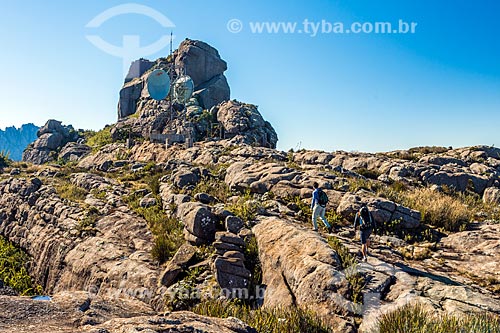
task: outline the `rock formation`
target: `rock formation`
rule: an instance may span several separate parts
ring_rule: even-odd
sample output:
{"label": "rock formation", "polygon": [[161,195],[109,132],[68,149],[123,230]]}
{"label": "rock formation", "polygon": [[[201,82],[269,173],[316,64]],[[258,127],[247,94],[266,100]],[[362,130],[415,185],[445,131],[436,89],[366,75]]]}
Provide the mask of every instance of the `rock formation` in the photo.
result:
{"label": "rock formation", "polygon": [[[136,65],[121,92],[119,122],[110,127],[114,141],[91,151],[72,128],[52,120],[39,130],[37,139],[24,153],[25,164],[0,170],[0,235],[27,252],[32,259],[26,270],[53,300],[46,303],[15,296],[15,290],[0,282],[0,330],[24,332],[33,331],[32,325],[45,332],[241,332],[256,332],[238,318],[216,319],[195,314],[196,305],[233,298],[264,309],[288,307],[311,311],[329,327],[331,332],[376,332],[379,316],[416,301],[437,314],[487,313],[500,316],[500,243],[499,204],[500,149],[484,146],[457,149],[429,147],[380,154],[310,151],[276,151],[277,134],[252,105],[229,100],[229,90],[223,74],[227,67],[216,50],[201,42],[185,40],[171,58]],[[150,69],[173,66],[193,77],[198,93],[173,115],[168,101],[154,102],[144,92],[144,81]],[[368,262],[359,261],[359,245],[352,229],[352,217],[363,203],[369,207],[379,228],[372,238],[373,244]],[[332,234],[312,232],[310,205],[313,182],[318,182],[328,195],[327,216],[336,228]],[[456,228],[437,225],[428,217],[435,213],[405,195],[421,190],[448,200],[438,213]],[[151,133],[185,129],[185,117],[192,122],[195,140],[191,147],[149,140]],[[124,135],[149,139],[124,142]],[[39,165],[59,159],[78,162]],[[219,137],[206,134],[216,128]],[[453,214],[452,208],[468,214]]]}
{"label": "rock formation", "polygon": [[42,164],[55,161],[60,157],[66,160],[76,160],[90,152],[90,147],[84,145],[76,142],[80,137],[78,133],[71,125],[65,126],[64,127],[60,121],[53,120],[49,120],[46,124],[37,131],[37,138],[33,143],[29,145],[23,153],[23,161],[35,164]]}
{"label": "rock formation", "polygon": [[[118,105],[118,123],[113,126],[112,133],[114,141],[131,137],[139,137],[154,140],[153,132],[164,144],[165,140],[160,134],[174,133],[178,134],[187,133],[196,141],[217,138],[239,138],[241,142],[274,148],[278,140],[276,133],[270,124],[263,119],[256,106],[235,101],[230,101],[230,89],[224,73],[227,68],[226,62],[222,60],[217,50],[204,42],[186,39],[172,55],[167,58],[160,58],[153,63],[149,63],[139,71],[138,66],[146,61],[132,64],[130,71],[137,74],[130,74],[120,92],[120,97]],[[151,71],[159,68],[167,69],[171,74],[173,81],[177,77],[184,74],[188,75],[193,79],[195,87],[193,97],[183,105],[176,102],[172,103],[169,98],[163,101],[155,101],[150,98],[147,89],[147,79]]]}

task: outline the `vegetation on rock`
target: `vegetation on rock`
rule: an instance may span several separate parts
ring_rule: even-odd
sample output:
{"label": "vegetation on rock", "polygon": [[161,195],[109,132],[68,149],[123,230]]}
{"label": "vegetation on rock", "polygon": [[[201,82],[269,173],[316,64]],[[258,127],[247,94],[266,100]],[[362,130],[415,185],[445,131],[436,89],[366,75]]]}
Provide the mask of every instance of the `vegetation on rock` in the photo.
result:
{"label": "vegetation on rock", "polygon": [[453,332],[462,333],[496,333],[500,332],[500,317],[487,314],[473,314],[457,316],[449,315],[434,315],[418,304],[409,304],[399,308],[393,312],[384,315],[379,319],[380,333],[426,333],[430,332],[437,333],[448,333]]}
{"label": "vegetation on rock", "polygon": [[27,272],[27,266],[30,260],[27,254],[13,245],[13,244],[0,236],[0,280],[15,290],[22,295],[34,295],[41,294],[42,290],[41,286],[35,284],[34,282]]}

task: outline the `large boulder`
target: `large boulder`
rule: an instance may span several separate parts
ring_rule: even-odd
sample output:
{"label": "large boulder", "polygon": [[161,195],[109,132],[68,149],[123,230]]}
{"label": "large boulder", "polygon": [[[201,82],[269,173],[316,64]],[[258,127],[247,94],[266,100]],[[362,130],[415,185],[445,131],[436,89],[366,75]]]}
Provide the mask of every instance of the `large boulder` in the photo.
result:
{"label": "large boulder", "polygon": [[185,227],[184,232],[186,240],[195,245],[208,244],[212,242],[215,238],[216,224],[216,216],[213,214],[208,206],[194,202],[187,202],[180,205],[177,210],[177,216],[183,223]]}
{"label": "large boulder", "polygon": [[[43,164],[48,162],[57,160],[59,150],[68,143],[77,141],[79,137],[78,133],[71,125],[65,126],[59,121],[53,120],[51,119],[42,127],[37,132],[37,138],[33,143],[29,145],[23,153],[23,161],[35,164]],[[65,153],[65,156],[71,156],[72,154],[76,156],[83,156],[84,152],[81,146],[77,153],[73,152],[68,154],[69,146],[68,149]]]}
{"label": "large boulder", "polygon": [[87,155],[91,152],[91,148],[87,145],[75,142],[69,142],[62,148],[59,154],[59,157],[64,160],[73,161],[77,161]]}
{"label": "large boulder", "polygon": [[393,221],[400,221],[400,226],[407,229],[417,228],[420,224],[421,217],[421,213],[382,198],[373,198],[363,197],[350,193],[346,193],[343,197],[337,209],[338,214],[352,221],[356,213],[361,207],[363,204],[367,204],[377,224],[382,225],[385,223]]}
{"label": "large boulder", "polygon": [[483,197],[483,201],[486,203],[500,204],[500,188],[490,187],[484,191]]}
{"label": "large boulder", "polygon": [[193,79],[195,86],[195,90],[203,84],[209,81],[215,77],[223,73],[227,68],[227,63],[223,60],[221,58],[217,50],[206,43],[194,40],[186,39],[180,45],[176,52],[175,63],[175,67],[178,75],[184,73]]}
{"label": "large boulder", "polygon": [[347,289],[347,282],[341,272],[341,266],[339,256],[320,235],[309,230],[305,230],[293,223],[277,218],[267,218],[260,221],[253,229],[259,247],[259,256],[262,266],[262,282],[266,287],[264,298],[264,306],[295,306],[312,309],[320,315],[326,317],[335,328],[334,332],[354,332],[354,328],[348,322],[332,313],[332,309],[339,308],[339,300],[344,300],[344,294]]}
{"label": "large boulder", "polygon": [[226,78],[224,75],[220,74],[205,82],[199,86],[196,92],[200,103],[205,109],[210,109],[223,101],[226,101],[230,99],[230,88]]}
{"label": "large boulder", "polygon": [[236,99],[222,103],[218,108],[217,115],[217,119],[221,124],[223,128],[225,137],[228,138],[234,137],[240,135],[244,137],[246,143],[265,147],[276,148],[276,146],[278,139],[276,132],[269,122],[265,121],[257,109],[257,106],[236,101]]}
{"label": "large boulder", "polygon": [[[118,119],[122,120],[138,112],[142,119],[135,119],[125,125],[130,129],[146,137],[148,133],[141,133],[141,127],[146,123],[152,124],[156,122],[158,124],[149,127],[153,130],[162,130],[166,124],[165,111],[170,110],[170,105],[151,100],[147,91],[147,79],[152,69],[160,68],[170,70],[172,78],[184,74],[188,75],[193,79],[195,86],[195,91],[201,107],[205,109],[209,109],[222,102],[230,99],[230,88],[224,75],[227,65],[221,58],[217,50],[204,42],[186,39],[180,45],[171,58],[161,58],[153,62],[139,60],[132,63],[124,85],[121,90],[118,105]],[[176,72],[172,72],[174,67]]]}

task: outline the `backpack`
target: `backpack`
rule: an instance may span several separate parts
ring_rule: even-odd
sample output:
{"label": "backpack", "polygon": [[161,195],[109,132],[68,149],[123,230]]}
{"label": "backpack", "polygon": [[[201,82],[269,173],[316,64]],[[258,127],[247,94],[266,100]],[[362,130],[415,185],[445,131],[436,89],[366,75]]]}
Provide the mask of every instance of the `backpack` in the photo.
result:
{"label": "backpack", "polygon": [[327,195],[322,189],[318,189],[318,204],[324,207],[325,206],[326,206],[329,200]]}
{"label": "backpack", "polygon": [[368,212],[369,216],[369,220],[365,222],[361,215],[360,211],[359,213],[360,229],[361,230],[373,229],[374,227],[373,220],[370,212],[369,214]]}

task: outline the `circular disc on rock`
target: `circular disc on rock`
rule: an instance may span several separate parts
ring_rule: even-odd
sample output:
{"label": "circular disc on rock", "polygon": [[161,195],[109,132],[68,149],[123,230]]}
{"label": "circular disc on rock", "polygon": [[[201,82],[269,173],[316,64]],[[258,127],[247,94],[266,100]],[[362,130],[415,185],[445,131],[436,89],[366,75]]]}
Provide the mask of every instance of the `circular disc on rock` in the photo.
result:
{"label": "circular disc on rock", "polygon": [[170,77],[166,71],[160,69],[156,69],[149,75],[147,80],[148,90],[150,97],[156,100],[162,100],[166,98],[170,90]]}
{"label": "circular disc on rock", "polygon": [[191,77],[186,75],[183,75],[176,79],[173,85],[173,93],[175,100],[179,102],[180,103],[184,103],[190,99],[193,93],[194,89],[194,83]]}

